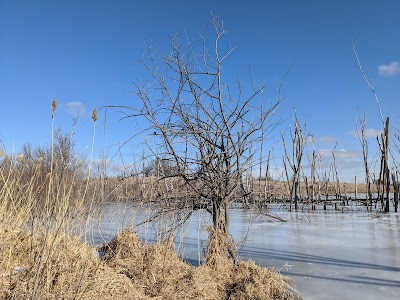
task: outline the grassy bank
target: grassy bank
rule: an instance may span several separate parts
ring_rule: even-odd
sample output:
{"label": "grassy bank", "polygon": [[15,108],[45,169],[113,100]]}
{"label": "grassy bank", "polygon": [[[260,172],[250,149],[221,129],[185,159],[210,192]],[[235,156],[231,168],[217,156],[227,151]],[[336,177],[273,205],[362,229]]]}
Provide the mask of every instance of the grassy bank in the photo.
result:
{"label": "grassy bank", "polygon": [[178,257],[171,242],[165,241],[149,246],[143,246],[134,232],[127,230],[118,233],[114,240],[104,248],[105,252],[104,257],[99,257],[95,248],[83,242],[81,238],[67,234],[63,231],[56,232],[39,230],[35,234],[29,230],[7,228],[1,227],[0,232],[0,247],[1,251],[0,272],[0,299],[295,299],[299,298],[296,291],[292,289],[289,279],[272,270],[259,267],[253,262],[236,262],[230,253],[231,243],[225,236],[211,235],[206,264],[196,267],[187,264]]}
{"label": "grassy bank", "polygon": [[[94,219],[98,217],[95,212],[97,201],[102,193],[102,185],[91,179],[88,164],[81,163],[72,156],[67,161],[65,153],[55,151],[57,144],[53,144],[48,150],[31,156],[25,155],[13,156],[3,152],[0,158],[0,299],[217,299],[295,299],[300,297],[290,284],[290,280],[273,270],[262,268],[251,262],[239,262],[234,252],[233,242],[225,235],[214,233],[210,235],[208,251],[204,265],[194,267],[179,259],[170,240],[162,240],[154,245],[142,245],[136,234],[130,229],[118,233],[113,241],[104,247],[105,255],[100,257],[96,248],[85,242],[85,235]],[[113,193],[119,190],[112,188]]]}

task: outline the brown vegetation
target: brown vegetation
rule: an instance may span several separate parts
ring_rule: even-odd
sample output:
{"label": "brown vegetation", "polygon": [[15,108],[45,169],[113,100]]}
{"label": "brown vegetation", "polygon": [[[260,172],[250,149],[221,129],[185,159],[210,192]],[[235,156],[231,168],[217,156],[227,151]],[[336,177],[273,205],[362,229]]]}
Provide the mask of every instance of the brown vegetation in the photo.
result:
{"label": "brown vegetation", "polygon": [[[71,162],[77,161],[70,147],[58,147],[53,138],[45,156],[29,155],[8,155],[2,151],[0,159],[0,299],[184,299],[294,299],[299,297],[296,291],[291,288],[289,280],[277,272],[259,267],[252,262],[237,262],[232,241],[223,232],[213,233],[210,238],[206,264],[196,267],[187,264],[178,257],[171,240],[161,241],[154,245],[142,245],[134,232],[127,230],[118,233],[112,242],[104,247],[105,255],[100,257],[96,248],[87,244],[84,237],[89,225],[95,217],[94,210],[99,193],[105,186],[100,179],[92,180],[90,173],[90,161],[86,172],[83,164],[76,165]],[[117,191],[128,187],[120,184],[117,179],[110,189],[110,195],[122,200]],[[151,182],[143,192],[157,191],[160,183]],[[56,108],[56,101],[52,103],[53,121]],[[138,186],[132,178],[131,184]],[[30,154],[38,152],[32,151],[25,151]]]}
{"label": "brown vegetation", "polygon": [[[172,243],[167,241],[154,245],[142,245],[137,235],[129,229],[118,233],[112,242],[105,247],[105,255],[101,259],[98,255],[96,249],[83,242],[77,237],[50,233],[48,237],[43,234],[33,234],[26,232],[0,229],[0,246],[2,257],[0,265],[0,299],[27,299],[35,295],[35,299],[116,299],[188,299],[296,299],[301,298],[290,284],[290,280],[273,270],[262,268],[251,262],[236,262],[226,250],[222,251],[216,250],[215,245],[232,247],[232,243],[224,236],[211,236],[207,260],[203,266],[194,267],[184,262],[177,256]],[[37,273],[37,260],[44,252],[44,261],[35,294],[35,280]],[[226,240],[216,242],[217,238]]]}

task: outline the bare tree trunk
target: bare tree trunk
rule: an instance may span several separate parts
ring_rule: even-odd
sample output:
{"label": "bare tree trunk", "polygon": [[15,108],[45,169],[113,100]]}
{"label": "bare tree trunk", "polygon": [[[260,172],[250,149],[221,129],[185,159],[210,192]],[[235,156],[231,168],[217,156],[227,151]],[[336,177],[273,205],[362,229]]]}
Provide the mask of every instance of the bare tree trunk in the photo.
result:
{"label": "bare tree trunk", "polygon": [[390,208],[390,179],[389,158],[389,116],[386,120],[384,135],[385,142],[384,145],[384,163],[385,167],[384,171],[386,175],[386,197],[385,212],[389,212]]}
{"label": "bare tree trunk", "polygon": [[390,210],[390,171],[388,167],[386,170],[386,199],[385,208],[385,212],[389,212]]}
{"label": "bare tree trunk", "polygon": [[225,199],[224,204],[224,215],[225,221],[224,219],[225,224],[224,225],[225,229],[225,233],[228,233],[229,231],[230,222],[229,213],[229,203],[228,199]]}
{"label": "bare tree trunk", "polygon": [[333,176],[334,176],[336,180],[335,181],[335,190],[336,200],[340,199],[341,196],[340,183],[338,175],[338,167],[336,161],[336,144],[335,147],[333,151],[332,150],[333,162],[333,167],[334,171]]}
{"label": "bare tree trunk", "polygon": [[[379,181],[379,186],[382,186],[381,202],[382,208],[385,212],[389,212],[390,208],[390,181],[389,158],[389,117],[386,120],[384,131],[381,135],[381,143],[377,137],[377,139],[381,154],[380,174]],[[378,191],[378,197],[381,189],[379,187]],[[386,198],[384,197],[386,192]]]}
{"label": "bare tree trunk", "polygon": [[291,203],[290,208],[294,199],[295,210],[299,209],[298,208],[298,203],[300,195],[300,186],[301,188],[300,179],[300,173],[302,169],[302,160],[306,143],[307,137],[304,133],[304,129],[300,125],[295,114],[294,115],[294,133],[291,133],[292,147],[291,154],[290,158],[286,145],[285,139],[283,134],[281,132],[282,141],[285,155],[284,160],[285,171],[287,172],[286,162],[288,163],[292,171],[292,183],[290,187],[290,199]]}
{"label": "bare tree trunk", "polygon": [[358,197],[357,194],[358,194],[357,187],[357,176],[355,176],[354,184],[355,184],[354,195],[354,199],[356,202]]}
{"label": "bare tree trunk", "polygon": [[394,206],[395,212],[398,212],[399,194],[399,189],[398,172],[396,172],[392,171],[392,182],[394,190]]}
{"label": "bare tree trunk", "polygon": [[292,204],[292,186],[290,184],[290,179],[288,174],[288,170],[285,157],[283,157],[283,163],[286,177],[287,187],[289,191],[290,206],[290,210],[291,212]]}
{"label": "bare tree trunk", "polygon": [[316,175],[316,154],[314,149],[312,155],[311,172],[311,203],[314,204],[315,198],[315,193]]}
{"label": "bare tree trunk", "polygon": [[[264,199],[270,198],[270,197],[269,193],[267,196],[267,192],[270,193],[269,179],[270,173],[269,175],[270,165],[270,157],[271,151],[269,151],[268,154],[266,169],[265,176],[264,195]],[[271,199],[270,200],[271,202]]]}

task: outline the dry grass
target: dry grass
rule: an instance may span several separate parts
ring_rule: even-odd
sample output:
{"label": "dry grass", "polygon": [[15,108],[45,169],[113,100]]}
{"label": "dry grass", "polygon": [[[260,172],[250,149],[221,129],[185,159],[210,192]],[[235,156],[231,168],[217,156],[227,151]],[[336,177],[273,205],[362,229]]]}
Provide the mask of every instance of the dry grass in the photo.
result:
{"label": "dry grass", "polygon": [[206,263],[202,266],[194,267],[181,260],[174,250],[174,243],[168,240],[152,245],[142,245],[137,235],[129,229],[118,233],[115,238],[106,248],[104,257],[100,258],[95,248],[82,241],[85,227],[85,221],[93,217],[93,204],[90,200],[97,193],[86,193],[86,189],[80,189],[74,195],[70,184],[53,184],[49,179],[45,198],[40,201],[34,187],[36,174],[28,181],[19,175],[17,165],[10,165],[6,171],[0,167],[0,299],[296,299],[297,293],[290,287],[288,279],[273,271],[262,268],[251,262],[237,262],[234,243],[226,236],[211,231]]}
{"label": "dry grass", "polygon": [[188,265],[179,258],[173,248],[173,243],[167,241],[153,246],[142,246],[136,234],[128,230],[119,233],[106,249],[104,259],[105,263],[119,273],[127,276],[132,282],[136,289],[140,291],[148,297],[160,299],[296,299],[300,297],[290,285],[290,280],[273,270],[260,267],[253,262],[236,262],[234,255],[234,244],[227,236],[211,232],[206,261],[204,265],[196,267]]}
{"label": "dry grass", "polygon": [[[40,270],[38,285],[35,294],[36,299],[118,299],[122,297],[126,299],[146,299],[133,285],[127,277],[116,272],[101,261],[94,249],[81,241],[78,237],[68,236],[58,236],[51,234],[44,250],[44,262]],[[38,271],[38,264],[46,238],[42,235],[29,235],[19,232],[12,232],[1,230],[0,234],[2,238],[1,249],[2,254],[10,253],[8,258],[2,260],[0,267],[0,299],[31,299],[34,294],[36,276]]]}
{"label": "dry grass", "polygon": [[50,172],[46,188],[47,194],[39,201],[34,184],[37,175],[33,174],[30,181],[19,175],[18,163],[8,165],[7,170],[0,168],[0,299],[293,299],[298,298],[297,293],[290,287],[289,280],[273,270],[261,268],[252,262],[237,262],[234,244],[230,238],[217,232],[211,232],[205,265],[196,267],[191,266],[180,259],[175,251],[173,242],[168,240],[152,245],[142,245],[137,235],[129,229],[118,233],[113,241],[106,247],[104,257],[100,259],[95,248],[82,241],[85,227],[85,221],[93,217],[93,204],[90,200],[96,195],[96,189],[89,193],[84,189],[78,189],[73,195],[71,182],[54,184],[52,177],[57,175]]}
{"label": "dry grass", "polygon": [[[180,259],[174,250],[174,243],[168,240],[152,245],[142,245],[137,235],[131,230],[120,231],[106,248],[104,257],[99,257],[97,250],[82,240],[90,220],[95,217],[94,213],[97,199],[104,190],[90,178],[90,163],[88,172],[82,172],[80,163],[71,168],[74,157],[67,158],[68,151],[58,157],[53,143],[44,157],[27,157],[8,155],[0,150],[0,299],[161,299],[298,299],[297,293],[290,287],[288,279],[276,272],[256,266],[253,262],[237,262],[234,245],[229,237],[211,232],[206,263],[198,267],[191,266]],[[68,150],[69,141],[61,139],[60,149]],[[53,123],[57,104],[55,99],[52,104],[52,117]],[[92,120],[96,121],[96,110]],[[127,186],[123,185],[122,189],[127,190]],[[116,189],[121,187],[117,184]]]}
{"label": "dry grass", "polygon": [[[235,262],[230,256],[226,257],[223,251],[209,251],[206,264],[198,267],[191,266],[180,259],[174,250],[172,242],[165,242],[150,246],[143,246],[134,232],[127,230],[120,232],[106,248],[104,257],[100,258],[94,248],[82,242],[78,237],[50,234],[46,244],[44,235],[38,234],[32,235],[21,232],[0,229],[1,254],[11,254],[2,260],[0,267],[0,299],[32,299],[37,271],[38,260],[41,256],[43,245],[47,245],[44,251],[44,262],[40,271],[38,288],[36,292],[36,299],[294,299],[299,298],[297,294],[291,287],[287,278],[272,270],[259,267],[253,262]],[[221,244],[232,244],[225,236]],[[211,237],[211,241],[217,238],[214,233]]]}
{"label": "dry grass", "polygon": [[[82,237],[86,228],[86,220],[90,219],[96,194],[86,192],[85,186],[87,181],[82,181],[75,172],[61,174],[53,167],[46,175],[39,172],[23,173],[28,170],[26,161],[9,159],[7,163],[1,160],[0,169],[0,299],[119,299],[125,297],[132,299],[147,299],[133,285],[130,279],[117,272],[99,259],[96,249],[83,242]],[[38,178],[45,178],[38,185]],[[30,178],[25,175],[30,174]],[[70,233],[75,232],[75,236]]]}
{"label": "dry grass", "polygon": [[[286,181],[270,181],[266,189],[265,182],[262,180],[261,185],[257,178],[253,182],[253,191],[255,196],[264,197],[266,191],[266,196],[278,199],[284,197],[290,197],[290,190]],[[326,191],[330,195],[335,195],[336,191],[336,182],[316,182],[314,186],[315,195],[318,195],[318,190],[320,190],[320,194],[324,196],[326,195]],[[356,188],[355,183],[349,182],[341,182],[339,185],[342,196],[346,194],[354,195]],[[357,183],[357,194],[365,194],[367,189],[366,184],[364,183]],[[307,186],[305,182],[300,182],[301,191],[301,195],[306,196],[307,194]],[[371,192],[373,193],[377,192],[376,184],[371,184]],[[312,187],[309,181],[309,191],[311,192]]]}

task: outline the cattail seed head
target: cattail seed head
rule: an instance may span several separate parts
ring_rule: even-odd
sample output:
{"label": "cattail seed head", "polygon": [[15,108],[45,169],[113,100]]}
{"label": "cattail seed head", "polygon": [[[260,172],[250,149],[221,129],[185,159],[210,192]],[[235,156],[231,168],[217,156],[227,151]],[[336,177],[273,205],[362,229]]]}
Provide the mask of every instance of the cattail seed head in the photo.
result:
{"label": "cattail seed head", "polygon": [[52,108],[52,113],[54,114],[56,110],[57,106],[57,102],[56,98],[53,98],[52,105],[51,110]]}
{"label": "cattail seed head", "polygon": [[37,168],[39,171],[42,165],[43,159],[43,157],[39,157],[37,161]]}
{"label": "cattail seed head", "polygon": [[95,109],[94,107],[92,114],[92,118],[93,122],[96,122],[97,118],[98,118],[97,113],[96,107]]}

